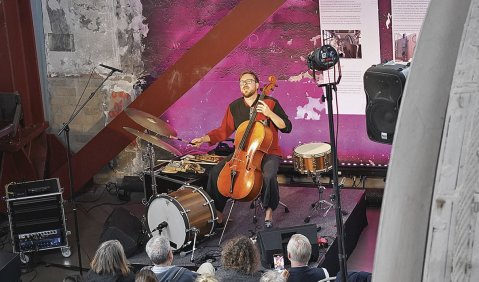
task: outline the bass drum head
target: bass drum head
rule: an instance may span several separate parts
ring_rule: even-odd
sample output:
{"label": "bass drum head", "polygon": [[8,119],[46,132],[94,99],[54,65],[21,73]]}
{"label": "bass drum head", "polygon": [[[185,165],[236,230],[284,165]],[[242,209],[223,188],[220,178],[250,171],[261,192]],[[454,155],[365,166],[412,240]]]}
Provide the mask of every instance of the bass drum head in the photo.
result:
{"label": "bass drum head", "polygon": [[[150,232],[158,227],[159,224],[163,222],[167,222],[168,226],[162,229],[161,235],[165,236],[170,239],[170,244],[173,250],[178,250],[183,246],[186,240],[188,226],[187,219],[181,206],[175,199],[167,195],[159,195],[150,201],[147,212],[147,216],[148,228]],[[159,231],[157,230],[151,233],[153,235],[158,235]]]}

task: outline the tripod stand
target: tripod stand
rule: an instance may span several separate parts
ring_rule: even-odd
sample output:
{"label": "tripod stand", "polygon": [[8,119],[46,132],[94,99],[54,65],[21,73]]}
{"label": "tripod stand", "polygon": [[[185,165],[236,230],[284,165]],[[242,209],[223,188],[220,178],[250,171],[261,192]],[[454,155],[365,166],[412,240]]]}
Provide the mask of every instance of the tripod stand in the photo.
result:
{"label": "tripod stand", "polygon": [[320,175],[316,172],[310,172],[312,179],[318,190],[318,200],[311,204],[311,214],[307,217],[304,220],[305,223],[309,223],[312,215],[314,212],[318,212],[321,210],[326,210],[323,215],[323,217],[325,217],[329,211],[334,205],[332,203],[322,199],[322,195],[325,188],[326,187],[322,186],[319,180]]}
{"label": "tripod stand", "polygon": [[81,254],[80,239],[78,221],[76,204],[74,198],[74,191],[75,193],[74,185],[74,181],[71,157],[70,136],[70,129],[69,125],[81,111],[85,106],[93,97],[101,87],[104,83],[116,70],[111,70],[107,76],[97,88],[90,95],[82,105],[74,110],[71,116],[67,122],[63,126],[58,133],[58,137],[63,133],[65,133],[65,138],[67,146],[67,160],[69,181],[70,195],[70,199],[72,206],[73,213],[74,219],[75,233],[77,248],[80,275],[84,274],[83,273]]}

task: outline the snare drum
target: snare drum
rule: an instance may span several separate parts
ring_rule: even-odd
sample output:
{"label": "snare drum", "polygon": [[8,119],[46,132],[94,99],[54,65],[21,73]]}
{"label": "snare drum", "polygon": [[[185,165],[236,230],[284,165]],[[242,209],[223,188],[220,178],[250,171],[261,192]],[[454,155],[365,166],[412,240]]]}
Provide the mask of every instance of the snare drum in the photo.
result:
{"label": "snare drum", "polygon": [[156,235],[159,231],[155,230],[160,223],[166,222],[168,226],[162,229],[161,235],[168,237],[170,241],[173,250],[178,250],[189,244],[194,239],[194,228],[198,229],[197,240],[203,237],[212,235],[214,228],[213,224],[216,217],[216,212],[213,201],[203,189],[192,185],[184,185],[176,191],[168,194],[160,194],[153,197],[150,201],[147,208],[147,216],[148,228],[152,235]]}
{"label": "snare drum", "polygon": [[326,143],[308,143],[297,146],[294,150],[294,157],[293,161],[294,165],[294,169],[300,173],[304,174],[322,172],[326,172],[332,169],[332,165],[331,146]]}

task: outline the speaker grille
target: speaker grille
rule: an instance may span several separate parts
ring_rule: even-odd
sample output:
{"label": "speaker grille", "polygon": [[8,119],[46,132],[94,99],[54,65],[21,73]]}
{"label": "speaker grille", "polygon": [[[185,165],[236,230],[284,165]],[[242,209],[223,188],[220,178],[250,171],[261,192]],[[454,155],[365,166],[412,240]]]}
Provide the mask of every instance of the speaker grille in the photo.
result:
{"label": "speaker grille", "polygon": [[369,104],[368,107],[368,123],[371,129],[378,132],[383,132],[389,134],[393,134],[395,130],[395,126],[397,121],[397,117],[398,111],[395,103],[390,102],[382,100],[379,100]]}
{"label": "speaker grille", "polygon": [[370,67],[364,74],[364,86],[367,102],[366,110],[367,132],[370,139],[377,142],[391,144],[392,142],[397,120],[399,108],[406,79],[407,73],[407,66],[396,64],[394,65],[378,65]]}

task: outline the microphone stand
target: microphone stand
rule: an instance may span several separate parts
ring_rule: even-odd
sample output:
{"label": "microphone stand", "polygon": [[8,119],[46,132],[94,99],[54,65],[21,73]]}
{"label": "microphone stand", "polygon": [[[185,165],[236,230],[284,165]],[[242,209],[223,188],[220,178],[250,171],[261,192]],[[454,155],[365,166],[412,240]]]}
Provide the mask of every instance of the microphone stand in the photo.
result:
{"label": "microphone stand", "polygon": [[78,257],[80,273],[80,277],[83,273],[83,270],[81,256],[80,240],[77,213],[76,204],[74,198],[74,180],[71,161],[70,136],[70,129],[69,125],[92,98],[109,77],[116,71],[112,69],[107,76],[97,88],[92,92],[88,98],[77,110],[73,112],[71,116],[67,122],[63,124],[63,126],[60,130],[57,135],[60,136],[64,131],[67,148],[67,161],[69,178],[70,192],[70,200],[72,205],[74,220],[76,239]]}
{"label": "microphone stand", "polygon": [[[343,226],[343,222],[341,206],[340,191],[340,186],[338,182],[338,170],[337,147],[334,128],[333,110],[332,99],[333,101],[332,90],[336,90],[336,85],[341,81],[341,67],[338,59],[339,76],[337,81],[327,83],[319,84],[318,87],[325,87],[326,91],[326,99],[328,106],[328,115],[330,139],[333,167],[332,165],[333,186],[335,194],[334,195],[335,211],[338,245],[338,255],[340,270],[340,274],[342,277],[341,281],[347,281],[347,271],[346,258],[347,258],[344,241],[345,242]],[[313,75],[315,82],[316,80],[315,71],[313,68]]]}

